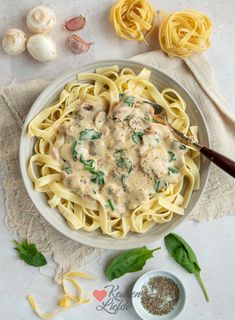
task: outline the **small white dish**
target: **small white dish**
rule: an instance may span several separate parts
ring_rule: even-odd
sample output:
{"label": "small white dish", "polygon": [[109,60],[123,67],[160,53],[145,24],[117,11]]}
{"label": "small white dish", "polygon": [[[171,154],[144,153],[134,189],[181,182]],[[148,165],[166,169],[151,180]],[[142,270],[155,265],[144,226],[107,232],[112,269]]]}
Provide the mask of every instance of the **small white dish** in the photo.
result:
{"label": "small white dish", "polygon": [[[133,288],[132,293],[132,303],[135,310],[141,319],[146,320],[171,320],[176,319],[183,310],[186,302],[186,291],[184,286],[180,279],[175,275],[167,271],[153,270],[142,275],[136,282]],[[176,284],[179,289],[179,299],[172,311],[165,315],[154,315],[148,312],[143,306],[141,302],[141,294],[136,294],[141,292],[143,286],[147,284],[150,278],[157,277],[155,276],[160,276],[168,278],[173,280]]]}

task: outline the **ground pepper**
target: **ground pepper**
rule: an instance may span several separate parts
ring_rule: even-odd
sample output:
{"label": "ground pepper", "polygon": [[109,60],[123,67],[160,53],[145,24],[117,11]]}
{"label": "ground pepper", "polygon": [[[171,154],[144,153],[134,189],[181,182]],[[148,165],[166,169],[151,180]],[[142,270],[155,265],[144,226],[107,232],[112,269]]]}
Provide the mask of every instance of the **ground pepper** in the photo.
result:
{"label": "ground pepper", "polygon": [[169,313],[174,307],[177,303],[179,299],[179,293],[180,295],[179,289],[176,284],[173,280],[165,277],[157,276],[150,279],[148,283],[142,287],[141,294],[141,302],[144,308],[150,313],[154,315],[165,315]]}

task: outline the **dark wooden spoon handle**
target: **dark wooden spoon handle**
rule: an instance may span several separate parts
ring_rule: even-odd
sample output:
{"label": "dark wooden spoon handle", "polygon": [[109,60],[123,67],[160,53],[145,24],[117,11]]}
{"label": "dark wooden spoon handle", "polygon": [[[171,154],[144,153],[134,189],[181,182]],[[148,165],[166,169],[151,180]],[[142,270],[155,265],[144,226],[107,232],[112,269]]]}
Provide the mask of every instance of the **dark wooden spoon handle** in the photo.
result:
{"label": "dark wooden spoon handle", "polygon": [[208,158],[215,164],[230,175],[235,178],[235,161],[234,161],[215,151],[214,151],[207,147],[203,146],[200,151],[200,152]]}

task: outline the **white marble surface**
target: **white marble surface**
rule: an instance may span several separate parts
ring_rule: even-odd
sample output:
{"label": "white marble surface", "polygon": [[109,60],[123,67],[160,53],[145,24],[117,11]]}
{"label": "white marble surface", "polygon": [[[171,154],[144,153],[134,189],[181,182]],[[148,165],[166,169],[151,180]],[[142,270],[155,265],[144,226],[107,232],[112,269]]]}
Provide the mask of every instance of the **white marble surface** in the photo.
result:
{"label": "white marble surface", "polygon": [[[50,5],[56,12],[58,19],[58,25],[52,36],[58,41],[59,56],[57,60],[48,64],[41,64],[32,60],[28,54],[17,57],[9,57],[0,50],[0,85],[5,85],[15,78],[19,81],[29,80],[34,78],[53,79],[63,72],[67,72],[81,64],[87,63],[97,59],[114,58],[126,58],[148,50],[145,45],[118,39],[109,25],[107,16],[112,0],[98,0],[94,1],[86,0],[77,0],[27,1],[1,0],[0,21],[0,32],[9,27],[20,27],[26,31],[24,17],[33,6],[40,3]],[[234,273],[235,261],[235,245],[234,236],[235,220],[233,216],[205,223],[198,223],[188,220],[175,230],[187,239],[192,245],[197,253],[202,269],[202,275],[211,297],[210,303],[206,302],[195,278],[180,268],[167,254],[162,241],[151,246],[163,245],[163,250],[156,252],[155,257],[148,262],[144,271],[148,271],[154,268],[169,270],[176,273],[185,284],[187,292],[187,302],[185,310],[179,319],[206,320],[225,320],[234,318],[235,310],[235,277]],[[54,307],[61,292],[55,283],[48,277],[40,275],[37,269],[28,266],[17,259],[12,242],[15,237],[4,228],[3,193],[1,189],[0,254],[0,304],[1,312],[0,319],[7,320],[20,320],[37,319],[30,309],[25,297],[30,293],[34,293],[42,309],[48,311]],[[151,0],[156,8],[170,11],[192,7],[207,12],[214,20],[214,31],[212,41],[212,46],[208,52],[208,56],[214,68],[217,82],[235,114],[235,93],[234,89],[235,79],[235,43],[232,38],[235,25],[235,0],[201,0],[197,1],[187,0],[178,1],[158,0]],[[87,54],[76,56],[70,53],[64,45],[67,34],[59,27],[65,19],[75,14],[84,14],[87,18],[87,26],[80,34],[86,39],[95,43]],[[104,310],[100,311],[96,310],[98,302],[93,299],[92,303],[69,310],[57,316],[57,320],[70,319],[137,319],[137,315],[129,308],[125,311],[119,311],[113,315]],[[83,281],[84,287],[90,290],[101,289],[108,284],[104,274],[104,269],[107,262],[116,253],[111,251],[82,269],[100,277],[96,282]],[[143,270],[113,282],[121,287],[119,291],[126,291],[143,272]],[[53,261],[41,271],[48,274],[52,273]],[[149,49],[153,49],[158,46],[152,42]],[[124,297],[122,304],[130,301]]]}

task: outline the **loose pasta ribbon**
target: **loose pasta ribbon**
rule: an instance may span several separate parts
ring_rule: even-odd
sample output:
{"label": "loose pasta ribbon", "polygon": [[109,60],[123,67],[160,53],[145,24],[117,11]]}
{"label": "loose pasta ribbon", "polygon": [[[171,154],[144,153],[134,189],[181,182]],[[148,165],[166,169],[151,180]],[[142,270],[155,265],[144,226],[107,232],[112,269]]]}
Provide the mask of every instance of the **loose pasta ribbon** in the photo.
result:
{"label": "loose pasta ribbon", "polygon": [[[65,274],[64,275],[62,279],[62,290],[64,294],[63,295],[60,299],[59,302],[59,307],[62,308],[54,312],[44,314],[40,312],[35,299],[33,295],[29,295],[27,298],[29,303],[31,307],[40,319],[47,320],[51,319],[56,315],[64,310],[69,308],[72,306],[81,305],[79,304],[88,303],[90,300],[89,296],[85,298],[83,294],[83,290],[79,284],[74,278],[78,277],[88,279],[94,280],[97,278],[93,276],[82,272],[73,271]],[[70,283],[77,292],[77,295],[72,294],[68,288],[66,283]]]}
{"label": "loose pasta ribbon", "polygon": [[209,48],[211,43],[210,39],[212,28],[212,22],[210,18],[206,15],[198,11],[194,10],[187,10],[173,13],[163,19],[160,25],[159,30],[159,40],[161,49],[169,55],[178,57],[183,58],[188,56],[195,52],[201,52]]}
{"label": "loose pasta ribbon", "polygon": [[147,38],[156,26],[156,13],[151,5],[148,0],[120,0],[113,5],[110,12],[110,20],[113,25],[118,36],[129,40],[146,41],[145,39]]}

